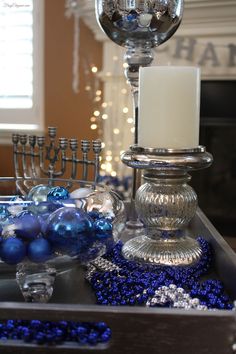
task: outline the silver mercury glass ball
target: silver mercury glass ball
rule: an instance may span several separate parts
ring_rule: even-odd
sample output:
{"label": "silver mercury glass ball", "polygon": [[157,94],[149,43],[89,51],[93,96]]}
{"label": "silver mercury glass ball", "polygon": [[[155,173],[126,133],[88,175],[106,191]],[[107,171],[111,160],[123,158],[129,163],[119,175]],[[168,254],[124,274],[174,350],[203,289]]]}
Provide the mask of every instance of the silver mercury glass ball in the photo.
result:
{"label": "silver mercury glass ball", "polygon": [[154,47],[158,46],[166,41],[174,34],[181,22],[183,13],[183,4],[184,0],[95,0],[97,20],[103,30],[110,39],[118,45],[126,47],[139,45],[141,46]]}

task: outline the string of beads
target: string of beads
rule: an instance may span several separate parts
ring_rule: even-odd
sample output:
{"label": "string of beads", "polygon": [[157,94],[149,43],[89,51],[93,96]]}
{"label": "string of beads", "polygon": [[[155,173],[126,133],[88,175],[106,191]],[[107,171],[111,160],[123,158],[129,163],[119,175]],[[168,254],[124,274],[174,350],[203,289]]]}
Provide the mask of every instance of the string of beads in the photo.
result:
{"label": "string of beads", "polygon": [[66,342],[73,342],[85,345],[95,345],[101,343],[105,343],[109,341],[111,337],[111,329],[103,322],[91,323],[93,322],[84,322],[62,321],[57,322],[33,320],[8,320],[0,323],[0,340],[21,340],[27,343],[32,343],[41,345],[45,344],[52,345],[59,345]]}
{"label": "string of beads", "polygon": [[[123,258],[121,252],[122,244],[120,241],[111,252],[102,258],[100,266],[92,264],[88,269],[87,279],[90,283],[95,293],[98,304],[115,306],[126,305],[132,306],[137,305],[175,307],[188,309],[197,307],[202,310],[211,309],[232,309],[233,306],[229,298],[225,293],[223,283],[217,279],[202,280],[211,269],[212,259],[212,251],[208,242],[200,236],[198,241],[202,250],[202,258],[198,263],[192,266],[182,267],[160,266],[140,264],[133,261],[129,261]],[[158,292],[164,287],[165,293],[165,301],[152,301],[153,298],[162,298]],[[178,302],[180,293],[186,293],[185,298]],[[188,302],[194,298],[194,306]],[[172,295],[173,301],[169,300]],[[107,263],[103,265],[105,259]]]}

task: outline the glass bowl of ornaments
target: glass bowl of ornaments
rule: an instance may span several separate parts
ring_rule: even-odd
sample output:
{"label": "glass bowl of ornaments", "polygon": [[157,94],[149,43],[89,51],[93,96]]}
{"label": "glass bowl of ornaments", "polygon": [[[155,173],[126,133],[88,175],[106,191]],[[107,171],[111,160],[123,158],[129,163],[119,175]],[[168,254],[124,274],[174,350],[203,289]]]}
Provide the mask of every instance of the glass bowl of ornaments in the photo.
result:
{"label": "glass bowl of ornaments", "polygon": [[21,190],[21,194],[16,189],[14,194],[7,195],[6,189],[1,188],[0,205],[0,277],[15,277],[25,300],[29,302],[47,302],[52,296],[55,278],[57,274],[71,269],[76,265],[85,265],[109,251],[115,246],[124,227],[125,221],[124,204],[116,193],[103,187],[91,185],[82,186],[70,181],[66,186],[61,186],[55,179],[52,186],[45,180],[41,179],[33,184],[27,183],[27,188]]}

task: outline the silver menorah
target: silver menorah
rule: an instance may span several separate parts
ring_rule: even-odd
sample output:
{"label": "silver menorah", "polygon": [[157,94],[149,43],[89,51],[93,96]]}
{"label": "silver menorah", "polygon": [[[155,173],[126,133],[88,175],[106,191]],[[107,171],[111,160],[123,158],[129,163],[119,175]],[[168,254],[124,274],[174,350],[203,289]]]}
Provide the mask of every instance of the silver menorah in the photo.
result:
{"label": "silver menorah", "polygon": [[[79,144],[78,139],[74,138],[70,139],[56,137],[57,129],[56,127],[48,127],[48,139],[44,136],[40,136],[21,134],[12,134],[15,175],[17,186],[21,189],[19,182],[23,180],[25,182],[41,180],[42,173],[47,179],[49,185],[53,185],[56,180],[67,181],[68,188],[75,180],[81,184],[89,183],[95,185],[97,184],[99,175],[100,161],[100,155],[102,148],[102,144],[100,140],[96,140],[91,142],[88,140],[81,140],[81,158],[78,157],[79,149]],[[89,181],[89,166],[92,166],[92,177]],[[92,146],[93,158],[89,160],[89,154]],[[62,179],[65,174],[70,176],[66,179]],[[80,172],[78,168],[81,164]]]}

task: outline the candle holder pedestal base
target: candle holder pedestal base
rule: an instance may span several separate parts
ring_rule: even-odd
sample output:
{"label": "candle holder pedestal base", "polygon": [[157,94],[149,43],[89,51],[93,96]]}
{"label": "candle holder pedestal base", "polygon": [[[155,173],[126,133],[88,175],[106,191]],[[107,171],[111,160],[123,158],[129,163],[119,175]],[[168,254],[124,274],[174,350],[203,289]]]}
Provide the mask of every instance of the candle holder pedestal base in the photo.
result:
{"label": "candle holder pedestal base", "polygon": [[134,238],[130,240],[125,243],[122,249],[122,254],[126,259],[133,260],[138,262],[142,262],[169,266],[184,265],[189,265],[194,263],[198,261],[202,255],[202,251],[198,242],[194,239],[188,236],[172,237],[168,239],[160,237],[158,238],[152,238],[147,235],[143,235]]}
{"label": "candle holder pedestal base", "polygon": [[201,251],[200,246],[196,240],[187,233],[187,226],[196,213],[197,205],[197,196],[193,188],[187,184],[191,178],[188,173],[189,170],[203,169],[209,166],[212,162],[212,156],[201,146],[194,149],[183,149],[179,150],[143,148],[136,146],[132,146],[130,150],[122,155],[122,161],[129,166],[135,168],[139,168],[144,170],[144,183],[137,191],[135,199],[135,206],[138,217],[144,223],[145,231],[125,243],[123,247],[122,252],[125,258],[137,261],[162,265],[180,266],[193,264],[199,260],[201,256]]}

